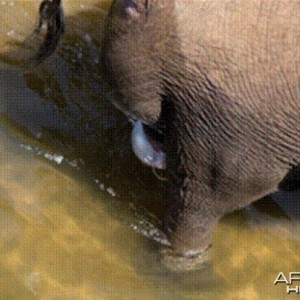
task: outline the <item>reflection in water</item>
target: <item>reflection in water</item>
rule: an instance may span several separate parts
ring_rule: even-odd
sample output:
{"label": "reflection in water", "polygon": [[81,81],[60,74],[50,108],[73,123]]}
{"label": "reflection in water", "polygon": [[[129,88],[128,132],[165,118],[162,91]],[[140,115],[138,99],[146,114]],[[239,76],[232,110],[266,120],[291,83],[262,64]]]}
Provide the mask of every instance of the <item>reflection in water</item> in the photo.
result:
{"label": "reflection in water", "polygon": [[211,265],[202,270],[185,274],[170,274],[158,262],[158,242],[166,243],[158,227],[164,204],[164,182],[158,181],[156,177],[133,156],[129,145],[130,127],[125,119],[104,97],[98,72],[99,59],[97,50],[101,41],[103,19],[109,2],[94,0],[76,1],[64,0],[67,26],[67,33],[58,52],[37,69],[23,70],[22,59],[30,56],[36,47],[35,42],[29,45],[21,43],[34,27],[37,17],[38,0],[0,0],[0,58],[0,213],[0,299],[224,299],[285,299],[285,287],[272,285],[279,272],[300,271],[299,248],[299,216],[295,213],[299,194],[291,193],[273,196],[277,202],[267,199],[224,218],[214,233]]}

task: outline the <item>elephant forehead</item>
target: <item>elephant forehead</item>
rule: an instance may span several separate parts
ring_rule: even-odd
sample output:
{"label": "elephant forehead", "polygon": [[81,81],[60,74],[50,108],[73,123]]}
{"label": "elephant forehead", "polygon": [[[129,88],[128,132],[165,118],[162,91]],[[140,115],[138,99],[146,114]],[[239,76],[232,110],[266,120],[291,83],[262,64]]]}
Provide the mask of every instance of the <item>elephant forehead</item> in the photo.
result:
{"label": "elephant forehead", "polygon": [[[220,53],[213,57],[214,51],[222,50],[227,52],[229,55],[226,59],[230,59],[230,53],[236,53],[240,55],[240,59],[246,58],[256,64],[260,60],[270,62],[273,58],[284,60],[288,58],[294,58],[294,55],[300,52],[300,45],[298,42],[298,37],[300,33],[299,24],[300,3],[297,1],[263,1],[259,0],[247,1],[202,1],[192,0],[187,3],[186,1],[176,1],[175,11],[176,23],[176,31],[182,44],[181,50],[189,57],[194,56],[196,51],[205,52],[210,56],[210,60],[216,60]],[[186,26],[187,21],[192,26]],[[271,63],[268,67],[271,67],[275,64]]]}
{"label": "elephant forehead", "polygon": [[[298,1],[262,1],[258,0],[250,1],[204,1],[190,0],[187,5],[187,1],[176,1],[175,12],[176,22],[176,33],[178,37],[180,51],[185,58],[186,70],[200,69],[217,86],[221,86],[229,96],[239,93],[241,97],[259,97],[264,101],[267,95],[262,94],[269,92],[273,93],[277,90],[291,90],[294,97],[298,97],[297,89],[299,80],[300,68],[296,62],[300,60],[300,45],[299,41],[300,29],[299,24],[300,5]],[[256,95],[251,95],[256,89]],[[187,22],[192,25],[186,27]]]}

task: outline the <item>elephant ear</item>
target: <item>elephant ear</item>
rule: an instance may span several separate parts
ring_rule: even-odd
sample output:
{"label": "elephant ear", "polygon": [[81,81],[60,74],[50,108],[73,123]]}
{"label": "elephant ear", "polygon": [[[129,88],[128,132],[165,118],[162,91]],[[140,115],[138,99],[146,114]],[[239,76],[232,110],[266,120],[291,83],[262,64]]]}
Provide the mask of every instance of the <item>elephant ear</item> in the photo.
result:
{"label": "elephant ear", "polygon": [[141,14],[141,10],[140,3],[142,1],[136,0],[116,0],[114,4],[114,8],[116,11],[117,9],[120,14],[121,15],[128,19],[134,20],[138,20],[139,19]]}

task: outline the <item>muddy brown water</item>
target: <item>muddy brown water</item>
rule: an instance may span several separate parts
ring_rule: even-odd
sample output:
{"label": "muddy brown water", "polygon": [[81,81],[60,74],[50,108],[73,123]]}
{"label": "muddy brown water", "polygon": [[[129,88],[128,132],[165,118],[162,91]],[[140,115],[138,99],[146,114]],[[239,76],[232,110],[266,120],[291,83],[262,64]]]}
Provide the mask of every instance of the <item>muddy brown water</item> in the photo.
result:
{"label": "muddy brown water", "polygon": [[0,252],[0,299],[292,299],[286,293],[286,286],[282,284],[274,286],[274,281],[279,272],[300,272],[300,207],[299,192],[276,194],[224,218],[215,229],[210,263],[202,270],[182,274],[168,272],[158,261],[158,241],[165,240],[159,229],[164,203],[165,183],[158,180],[150,170],[139,163],[132,153],[129,142],[130,126],[122,114],[115,110],[104,95],[98,73],[99,59],[98,48],[101,42],[103,20],[110,2],[96,0],[64,1],[66,14],[67,32],[57,53],[37,69],[25,70],[22,61],[36,50],[38,38],[22,43],[36,25],[39,0],[0,0]]}

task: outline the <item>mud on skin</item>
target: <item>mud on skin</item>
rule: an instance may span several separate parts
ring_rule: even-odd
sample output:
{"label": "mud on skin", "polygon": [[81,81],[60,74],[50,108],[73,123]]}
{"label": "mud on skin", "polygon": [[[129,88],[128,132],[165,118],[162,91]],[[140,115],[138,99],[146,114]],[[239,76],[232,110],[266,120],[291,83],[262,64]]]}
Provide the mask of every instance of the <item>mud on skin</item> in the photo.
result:
{"label": "mud on skin", "polygon": [[[300,113],[299,84],[300,66],[295,62],[300,61],[300,45],[296,43],[300,28],[292,26],[293,22],[298,23],[296,10],[300,13],[300,5],[292,1],[255,1],[236,3],[227,1],[143,0],[115,0],[110,8],[105,29],[105,38],[102,44],[102,66],[113,103],[135,122],[132,138],[134,151],[145,164],[166,169],[170,181],[167,196],[168,205],[163,222],[165,231],[171,243],[171,247],[164,251],[164,260],[170,268],[184,270],[196,268],[207,259],[207,251],[211,245],[211,235],[217,223],[225,214],[241,208],[269,193],[281,188],[291,189],[299,184],[300,142]],[[46,21],[48,28],[48,34],[35,59],[38,63],[51,54],[63,32],[63,13],[60,1],[42,2],[51,8],[40,10],[41,22]],[[154,139],[160,134],[149,134],[149,131],[163,133],[163,139]]]}

